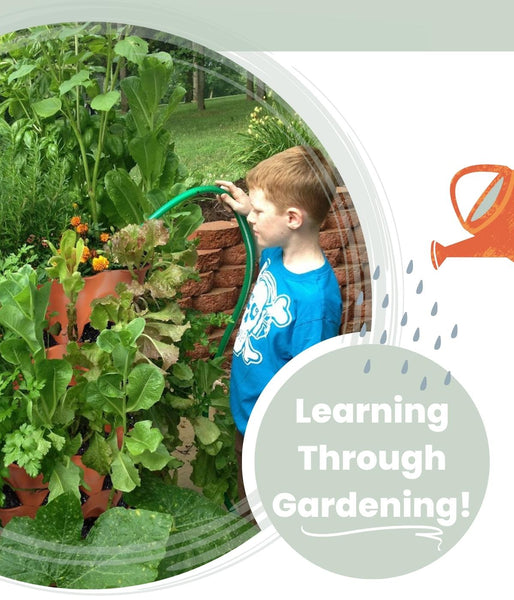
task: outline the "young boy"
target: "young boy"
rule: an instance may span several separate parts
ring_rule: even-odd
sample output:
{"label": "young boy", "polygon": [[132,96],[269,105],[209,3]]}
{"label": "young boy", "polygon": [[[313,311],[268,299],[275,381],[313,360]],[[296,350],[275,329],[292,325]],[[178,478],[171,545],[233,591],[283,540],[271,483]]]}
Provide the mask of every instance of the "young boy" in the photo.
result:
{"label": "young boy", "polygon": [[[221,199],[236,212],[245,216],[252,229],[256,244],[260,252],[260,271],[245,311],[235,343],[231,370],[230,403],[237,430],[236,437],[236,453],[241,461],[243,438],[250,414],[261,392],[278,370],[301,351],[323,340],[336,336],[341,322],[342,302],[337,280],[319,245],[319,228],[327,214],[335,194],[335,177],[323,155],[314,148],[298,146],[277,154],[263,161],[247,173],[248,196],[230,181],[216,181],[217,185],[230,193],[221,195]],[[239,492],[241,501],[245,495],[240,475]]]}

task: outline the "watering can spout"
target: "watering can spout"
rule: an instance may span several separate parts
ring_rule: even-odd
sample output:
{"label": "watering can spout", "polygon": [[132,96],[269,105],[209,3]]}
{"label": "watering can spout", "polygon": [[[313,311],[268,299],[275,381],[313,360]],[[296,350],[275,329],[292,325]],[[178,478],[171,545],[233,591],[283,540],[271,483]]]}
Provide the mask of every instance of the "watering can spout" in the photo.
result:
{"label": "watering can spout", "polygon": [[447,246],[444,246],[436,241],[432,241],[431,246],[431,258],[434,268],[438,269],[447,258],[452,257],[504,257],[514,261],[514,246],[507,236],[503,236],[493,237],[482,233],[472,237]]}
{"label": "watering can spout", "polygon": [[431,258],[433,266],[436,270],[439,268],[444,261],[446,257],[444,253],[445,247],[435,241],[432,241],[431,246]]}

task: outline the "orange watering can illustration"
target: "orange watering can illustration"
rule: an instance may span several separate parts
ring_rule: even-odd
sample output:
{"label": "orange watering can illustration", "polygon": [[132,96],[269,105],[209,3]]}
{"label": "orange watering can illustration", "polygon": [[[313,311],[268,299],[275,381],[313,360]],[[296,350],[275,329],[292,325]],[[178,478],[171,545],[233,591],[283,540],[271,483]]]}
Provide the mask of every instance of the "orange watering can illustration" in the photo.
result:
{"label": "orange watering can illustration", "polygon": [[[452,205],[463,228],[474,236],[445,247],[434,240],[431,245],[431,257],[434,268],[438,269],[447,257],[505,257],[514,261],[514,171],[505,166],[491,165],[476,165],[467,167],[456,173],[451,182],[450,190]],[[463,216],[457,202],[456,191],[457,185],[461,179],[470,174],[482,172],[490,173],[495,176],[476,201],[466,217]]]}

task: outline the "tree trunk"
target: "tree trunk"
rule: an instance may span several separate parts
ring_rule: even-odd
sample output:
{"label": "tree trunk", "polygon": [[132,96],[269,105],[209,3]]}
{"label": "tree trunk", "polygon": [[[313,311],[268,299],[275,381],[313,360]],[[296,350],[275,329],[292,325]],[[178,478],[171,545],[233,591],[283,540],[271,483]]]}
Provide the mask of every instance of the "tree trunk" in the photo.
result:
{"label": "tree trunk", "polygon": [[256,78],[255,88],[256,92],[256,96],[259,100],[263,100],[265,99],[266,91],[266,86],[260,79]]}
{"label": "tree trunk", "polygon": [[246,99],[248,100],[252,100],[252,102],[255,98],[254,95],[254,77],[252,73],[248,71],[247,70],[246,85]]}
{"label": "tree trunk", "polygon": [[194,84],[194,70],[192,67],[187,71],[186,78],[186,93],[184,97],[184,102],[189,103],[194,100],[193,88]]}
{"label": "tree trunk", "polygon": [[205,110],[205,103],[204,99],[205,89],[205,74],[202,68],[203,64],[203,58],[202,54],[203,48],[200,44],[193,43],[194,58],[193,61],[194,70],[193,79],[193,98],[197,103],[198,110]]}
{"label": "tree trunk", "polygon": [[[121,95],[121,111],[124,115],[125,114],[127,113],[129,109],[128,100],[126,96],[122,90]],[[124,79],[126,78],[127,74],[126,63],[125,59],[120,59],[123,61],[121,65],[120,72],[120,82]]]}

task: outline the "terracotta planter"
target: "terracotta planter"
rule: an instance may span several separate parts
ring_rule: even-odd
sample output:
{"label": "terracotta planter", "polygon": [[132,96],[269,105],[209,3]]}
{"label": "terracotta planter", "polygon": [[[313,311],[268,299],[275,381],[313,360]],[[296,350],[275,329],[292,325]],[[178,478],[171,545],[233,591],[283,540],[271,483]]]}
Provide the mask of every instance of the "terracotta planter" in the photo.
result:
{"label": "terracotta planter", "polygon": [[[94,470],[87,467],[83,464],[80,456],[76,455],[70,459],[84,471],[84,480],[87,487],[81,486],[79,489],[88,496],[86,500],[81,506],[84,518],[85,519],[93,517],[97,517],[105,511],[108,505],[112,490],[108,489],[104,490],[103,488],[105,477]],[[111,504],[113,507],[118,503],[122,495],[121,491],[116,491],[113,496]]]}
{"label": "terracotta planter", "polygon": [[[22,504],[16,507],[4,509],[0,507],[0,520],[3,527],[14,517],[25,516],[34,517],[48,494],[48,485],[43,482],[43,475],[33,478],[28,475],[24,469],[13,463],[9,468],[9,475],[5,482],[10,484]],[[85,485],[79,488],[87,497],[81,506],[84,518],[97,517],[107,509],[112,490],[103,488],[106,477],[83,465],[80,455],[76,455],[70,459],[84,471],[84,479]],[[123,492],[115,491],[110,505],[115,506],[121,498]]]}
{"label": "terracotta planter", "polygon": [[[66,355],[67,349],[67,344],[57,344],[46,349],[46,357],[49,359],[62,359]],[[72,376],[71,380],[69,385],[74,386],[76,382],[75,376]],[[77,367],[77,369],[84,372],[88,370],[83,367]]]}
{"label": "terracotta planter", "polygon": [[14,490],[21,504],[20,506],[6,509],[0,507],[0,520],[3,526],[7,525],[11,518],[19,516],[27,516],[34,518],[37,511],[45,499],[48,493],[47,485],[43,483],[43,476],[41,475],[35,478],[28,476],[24,469],[15,464],[9,465],[9,475],[6,481]]}
{"label": "terracotta planter", "polygon": [[[30,477],[24,469],[12,463],[9,467],[9,475],[6,481],[14,490],[22,505],[11,508],[0,508],[0,522],[3,527],[15,516],[29,516],[33,519],[48,494],[48,485],[44,483],[42,474],[34,478]],[[80,491],[87,497],[81,506],[84,518],[97,517],[107,509],[112,491],[111,489],[104,489],[105,476],[84,465],[79,454],[71,457],[72,461],[84,471],[84,486],[80,486]],[[119,502],[122,496],[122,492],[116,490],[109,505],[114,506]],[[118,446],[120,450],[123,442],[123,428],[119,427],[116,432],[117,436]],[[107,424],[104,428],[108,434],[111,426]]]}
{"label": "terracotta planter", "polygon": [[[131,283],[132,277],[128,270],[107,270],[85,278],[84,288],[79,292],[76,304],[78,337],[82,336],[85,325],[89,322],[92,308],[91,304],[94,299],[105,297],[109,295],[116,295],[115,289],[118,283]],[[69,301],[62,288],[61,284],[54,280],[51,287],[47,316],[50,326],[60,322],[61,332],[52,336],[58,344],[68,344],[67,328],[68,322],[66,308]]]}

